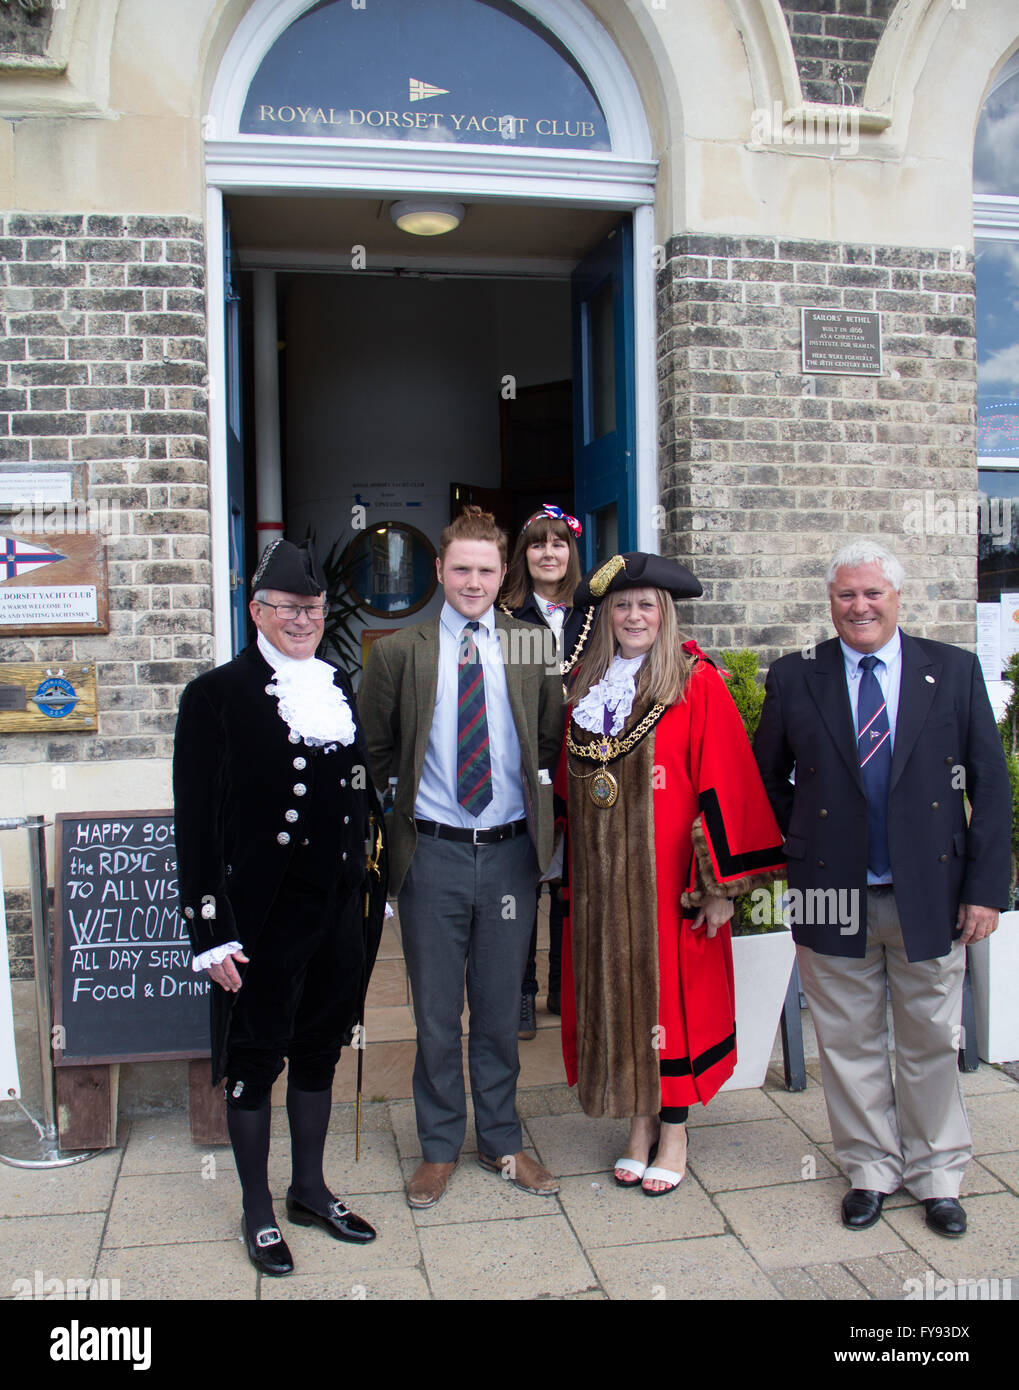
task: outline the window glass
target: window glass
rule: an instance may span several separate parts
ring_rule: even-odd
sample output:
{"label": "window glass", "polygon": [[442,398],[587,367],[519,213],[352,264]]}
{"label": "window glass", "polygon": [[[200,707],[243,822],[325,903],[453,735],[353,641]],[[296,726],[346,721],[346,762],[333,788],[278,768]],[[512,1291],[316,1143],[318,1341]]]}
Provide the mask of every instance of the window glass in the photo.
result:
{"label": "window glass", "polygon": [[[986,101],[977,128],[974,151],[974,192],[1004,195],[1019,195],[1019,67],[994,88]],[[1014,58],[1009,65],[1009,69],[1018,67]]]}
{"label": "window glass", "polygon": [[979,602],[997,602],[1003,592],[1019,592],[1019,469],[982,469],[979,474],[979,487],[977,521],[979,532]]}
{"label": "window glass", "polygon": [[604,114],[585,75],[562,42],[534,18],[507,0],[371,0],[361,9],[344,0],[323,0],[292,22],[267,53],[249,87],[239,127],[241,133],[274,136],[448,143],[579,150],[609,150],[610,143]]}

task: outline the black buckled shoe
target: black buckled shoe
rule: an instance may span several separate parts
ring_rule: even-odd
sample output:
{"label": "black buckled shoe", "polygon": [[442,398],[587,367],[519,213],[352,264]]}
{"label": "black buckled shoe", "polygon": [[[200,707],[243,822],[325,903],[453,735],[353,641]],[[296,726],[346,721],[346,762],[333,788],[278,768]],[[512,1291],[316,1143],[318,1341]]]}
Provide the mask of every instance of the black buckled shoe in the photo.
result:
{"label": "black buckled shoe", "polygon": [[521,1001],[520,1018],[518,1032],[518,1038],[522,1040],[530,1040],[536,1038],[536,1017],[535,996],[530,994],[522,994]]}
{"label": "black buckled shoe", "polygon": [[874,1225],[880,1217],[885,1194],[871,1190],[851,1188],[844,1197],[842,1203],[842,1224],[850,1230],[864,1230]]}
{"label": "black buckled shoe", "polygon": [[925,1199],[923,1204],[925,1209],[925,1223],[929,1229],[942,1236],[950,1238],[958,1238],[964,1235],[967,1229],[967,1218],[961,1205],[955,1198],[942,1198],[938,1199]]}
{"label": "black buckled shoe", "polygon": [[295,1224],[306,1227],[317,1225],[337,1239],[354,1243],[365,1244],[375,1239],[377,1233],[372,1226],[347,1208],[342,1201],[334,1199],[330,1205],[328,1215],[323,1215],[314,1211],[302,1203],[288,1190],[286,1198],[286,1208],[288,1219]]}
{"label": "black buckled shoe", "polygon": [[242,1215],[241,1230],[248,1256],[252,1264],[262,1273],[273,1277],[286,1275],[293,1272],[294,1266],[291,1253],[278,1228],[273,1225],[262,1227],[250,1234],[247,1227],[246,1219]]}

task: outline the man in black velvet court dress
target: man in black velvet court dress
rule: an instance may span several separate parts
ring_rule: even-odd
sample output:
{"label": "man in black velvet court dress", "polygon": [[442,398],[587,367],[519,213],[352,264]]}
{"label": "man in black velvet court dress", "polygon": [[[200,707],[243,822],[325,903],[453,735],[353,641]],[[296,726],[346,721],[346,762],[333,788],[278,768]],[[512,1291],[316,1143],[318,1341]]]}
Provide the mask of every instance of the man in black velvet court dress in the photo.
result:
{"label": "man in black velvet court dress", "polygon": [[[253,578],[250,610],[258,638],[232,661],[195,679],[184,691],[179,710],[174,755],[174,797],[181,905],[193,946],[195,970],[206,969],[212,979],[212,1066],[214,1083],[225,1076],[228,1127],[243,1195],[242,1230],[251,1262],[266,1275],[288,1274],[294,1263],[276,1223],[267,1179],[271,1087],[289,1059],[287,1109],[291,1135],[292,1179],[285,1205],[291,1222],[319,1226],[336,1238],[360,1243],[375,1239],[374,1229],[337,1200],[324,1182],[322,1161],[331,1108],[333,1075],[342,1045],[357,1024],[381,929],[385,887],[383,869],[366,871],[366,843],[375,848],[380,817],[362,751],[351,689],[344,673],[314,656],[323,631],[325,584],[311,548],[277,540],[265,553]],[[370,890],[371,914],[365,918],[365,890]]]}

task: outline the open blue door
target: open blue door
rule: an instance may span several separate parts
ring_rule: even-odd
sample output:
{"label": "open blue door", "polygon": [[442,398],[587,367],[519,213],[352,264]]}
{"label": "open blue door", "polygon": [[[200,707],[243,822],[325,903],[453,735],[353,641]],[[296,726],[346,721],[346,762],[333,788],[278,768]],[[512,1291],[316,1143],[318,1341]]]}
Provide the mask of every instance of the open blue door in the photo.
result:
{"label": "open blue door", "polygon": [[574,417],[574,474],[577,514],[584,527],[581,549],[586,569],[618,553],[636,549],[635,384],[633,289],[633,230],[628,214],[577,267],[572,278]]}
{"label": "open blue door", "polygon": [[229,515],[229,552],[232,653],[236,655],[246,643],[246,621],[247,617],[244,501],[245,491],[242,422],[240,320],[240,296],[234,287],[230,214],[226,210],[224,218],[224,312],[226,343],[227,486]]}

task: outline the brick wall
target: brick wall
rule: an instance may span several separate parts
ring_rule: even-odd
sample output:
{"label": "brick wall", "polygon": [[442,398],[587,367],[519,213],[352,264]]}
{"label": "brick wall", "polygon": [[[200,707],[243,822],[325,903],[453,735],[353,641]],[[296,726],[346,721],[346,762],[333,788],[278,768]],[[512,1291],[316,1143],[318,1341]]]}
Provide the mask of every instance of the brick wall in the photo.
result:
{"label": "brick wall", "polygon": [[15,762],[169,758],[176,711],[182,685],[212,662],[204,254],[202,223],[182,217],[12,214],[0,219],[0,267],[5,325],[0,341],[0,467],[29,472],[35,462],[65,462],[86,467],[88,499],[119,504],[119,533],[107,539],[111,629],[108,636],[0,638],[0,661],[95,660],[98,669],[98,734],[14,735],[0,740],[0,757]]}
{"label": "brick wall", "polygon": [[[907,570],[902,625],[928,637],[965,644],[974,642],[977,538],[962,527],[955,534],[926,534],[908,520],[926,493],[963,501],[976,495],[974,283],[971,257],[957,270],[948,251],[772,239],[685,235],[672,239],[658,280],[660,488],[667,515],[662,551],[688,562],[704,583],[705,597],[683,608],[683,621],[706,649],[754,645],[767,663],[780,653],[831,635],[823,578],[829,557],[849,534],[879,534],[902,558]],[[799,306],[882,310],[885,375],[881,377],[801,375]]]}
{"label": "brick wall", "polygon": [[861,105],[866,83],[878,43],[897,0],[782,0],[804,96],[808,101],[840,103],[839,85],[831,76],[831,65],[836,64],[849,68],[846,80],[852,88],[854,105]]}

